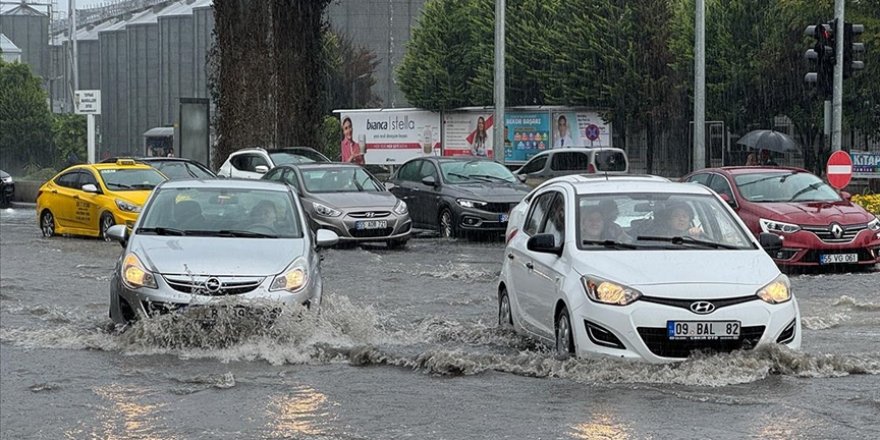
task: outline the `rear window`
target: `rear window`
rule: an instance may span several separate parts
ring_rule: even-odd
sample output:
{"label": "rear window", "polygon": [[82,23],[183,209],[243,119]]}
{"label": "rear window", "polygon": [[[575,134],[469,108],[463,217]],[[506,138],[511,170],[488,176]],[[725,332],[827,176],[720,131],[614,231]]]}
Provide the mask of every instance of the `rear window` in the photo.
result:
{"label": "rear window", "polygon": [[579,152],[559,152],[554,154],[551,163],[551,170],[558,171],[587,171],[589,163],[589,158],[587,154]]}
{"label": "rear window", "polygon": [[595,158],[595,162],[596,170],[600,172],[604,171],[611,172],[621,172],[627,170],[627,158],[623,152],[611,150],[596,151]]}

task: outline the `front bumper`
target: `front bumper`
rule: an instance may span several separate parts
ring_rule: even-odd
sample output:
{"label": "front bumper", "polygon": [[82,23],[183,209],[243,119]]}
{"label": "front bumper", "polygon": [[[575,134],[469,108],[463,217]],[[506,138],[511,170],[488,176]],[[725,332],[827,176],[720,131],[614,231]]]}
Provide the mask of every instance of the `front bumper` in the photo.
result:
{"label": "front bumper", "polygon": [[466,208],[460,207],[457,217],[458,228],[462,230],[477,231],[491,231],[504,232],[508,226],[510,209],[517,204],[511,203],[509,207],[503,212],[492,212],[501,210],[486,211],[472,208]]}
{"label": "front bumper", "polygon": [[140,213],[127,212],[119,210],[115,210],[112,214],[114,218],[116,224],[125,225],[128,229],[132,229]]}
{"label": "front bumper", "polygon": [[850,242],[830,242],[822,240],[813,232],[803,230],[790,234],[783,234],[783,247],[777,253],[770,255],[776,263],[783,266],[812,266],[827,265],[822,261],[823,255],[857,254],[857,262],[849,262],[845,264],[872,265],[880,263],[880,231],[865,230],[858,233]]}
{"label": "front bumper", "polygon": [[[627,306],[620,307],[588,303],[574,310],[571,317],[577,355],[589,357],[598,355],[660,363],[684,360],[693,351],[707,350],[725,352],[741,349],[749,349],[761,344],[781,343],[796,350],[801,346],[801,327],[799,310],[795,299],[782,304],[771,305],[757,299],[720,308],[711,314],[699,315],[683,308],[640,300]],[[735,340],[703,340],[671,341],[667,334],[667,321],[739,321],[741,325],[740,338]]]}
{"label": "front bumper", "polygon": [[[399,215],[392,213],[383,216],[365,217],[356,217],[347,212],[339,217],[333,218],[312,215],[312,229],[327,229],[337,233],[340,242],[372,242],[408,239],[411,233],[412,223],[409,214]],[[375,228],[367,229],[363,228],[363,222],[374,222],[383,221],[387,222],[387,226],[383,228]]]}

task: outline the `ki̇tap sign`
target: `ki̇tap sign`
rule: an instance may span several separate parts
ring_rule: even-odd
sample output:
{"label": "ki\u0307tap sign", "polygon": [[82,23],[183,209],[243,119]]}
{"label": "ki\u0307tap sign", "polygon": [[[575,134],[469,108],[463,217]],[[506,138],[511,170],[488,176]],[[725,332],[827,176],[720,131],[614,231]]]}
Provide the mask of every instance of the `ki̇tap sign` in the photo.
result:
{"label": "ki\u0307tap sign", "polygon": [[76,90],[74,97],[74,108],[76,114],[91,114],[96,115],[101,114],[101,90]]}

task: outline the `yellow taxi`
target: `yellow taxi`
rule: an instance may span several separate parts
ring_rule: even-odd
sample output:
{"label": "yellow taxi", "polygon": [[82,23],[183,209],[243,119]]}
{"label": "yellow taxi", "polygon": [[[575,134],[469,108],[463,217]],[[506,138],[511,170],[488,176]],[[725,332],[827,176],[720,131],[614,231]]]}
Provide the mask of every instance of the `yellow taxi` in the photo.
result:
{"label": "yellow taxi", "polygon": [[37,198],[37,217],[43,235],[47,237],[62,234],[83,235],[107,239],[106,232],[109,227],[118,224],[133,225],[143,205],[153,189],[168,178],[148,165],[138,164],[133,160],[121,159],[114,163],[105,163],[78,165],[65,169],[40,187]]}

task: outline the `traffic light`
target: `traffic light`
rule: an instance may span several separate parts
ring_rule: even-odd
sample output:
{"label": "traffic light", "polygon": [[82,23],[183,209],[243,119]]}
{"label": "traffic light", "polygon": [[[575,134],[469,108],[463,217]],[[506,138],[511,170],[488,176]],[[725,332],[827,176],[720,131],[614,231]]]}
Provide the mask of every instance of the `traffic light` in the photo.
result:
{"label": "traffic light", "polygon": [[835,39],[833,22],[807,26],[805,33],[806,35],[814,37],[816,41],[813,47],[805,52],[805,59],[816,61],[815,72],[810,72],[806,74],[805,81],[809,83],[816,83],[818,94],[827,97],[831,97],[833,90],[833,76],[835,61]]}
{"label": "traffic light", "polygon": [[864,43],[857,42],[853,41],[860,36],[864,31],[864,25],[849,23],[844,23],[844,58],[843,62],[844,78],[850,78],[855,71],[864,69],[864,62],[859,60],[854,60],[854,54],[865,52],[865,47]]}

